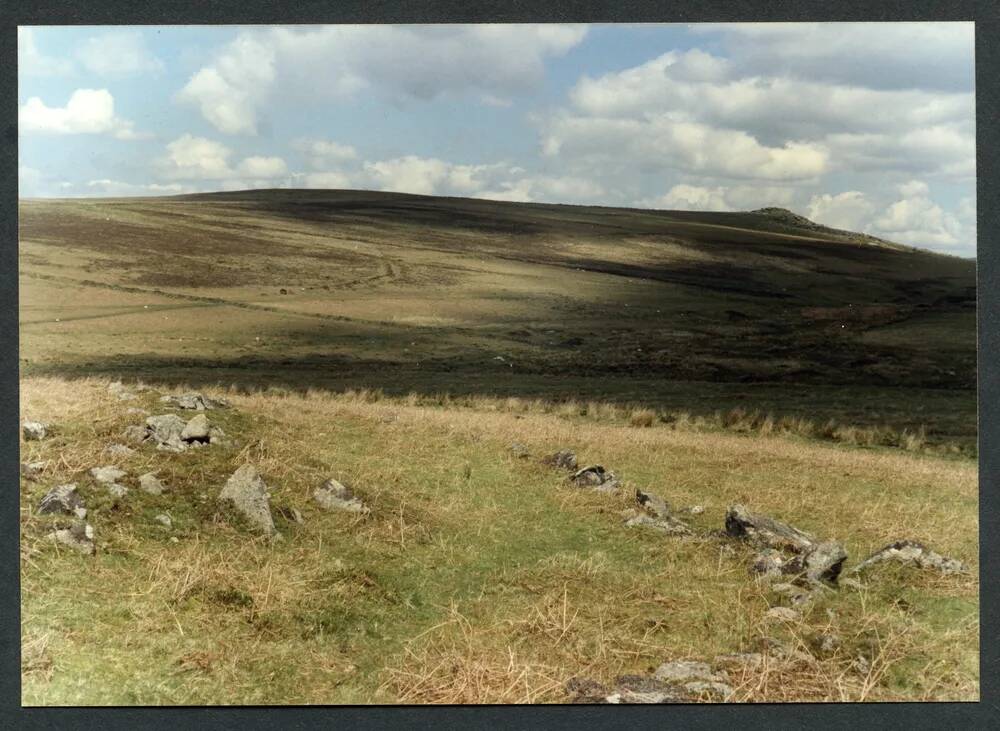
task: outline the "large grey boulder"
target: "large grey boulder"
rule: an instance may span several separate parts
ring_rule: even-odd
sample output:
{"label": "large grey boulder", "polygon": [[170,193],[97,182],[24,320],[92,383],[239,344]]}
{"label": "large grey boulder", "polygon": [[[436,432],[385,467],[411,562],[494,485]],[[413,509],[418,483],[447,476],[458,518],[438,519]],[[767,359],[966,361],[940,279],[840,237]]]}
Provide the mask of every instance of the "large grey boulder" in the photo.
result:
{"label": "large grey boulder", "polygon": [[34,421],[24,421],[22,427],[22,433],[25,441],[31,441],[44,439],[47,435],[47,427],[43,423]]}
{"label": "large grey boulder", "polygon": [[267,535],[274,535],[276,531],[271,513],[267,486],[254,466],[245,463],[233,473],[224,486],[219,496],[220,501],[229,503],[256,528]]}
{"label": "large grey boulder", "polygon": [[155,442],[159,450],[179,452],[186,450],[186,445],[181,439],[181,434],[187,425],[181,418],[174,414],[165,414],[148,417],[145,422],[148,438]]}
{"label": "large grey boulder", "polygon": [[81,509],[85,509],[83,500],[77,491],[77,487],[75,483],[55,486],[44,495],[39,503],[37,511],[40,514],[73,514]]}
{"label": "large grey boulder", "polygon": [[943,556],[931,550],[919,542],[910,540],[901,540],[890,544],[877,551],[852,569],[849,573],[855,574],[866,570],[876,564],[890,561],[917,568],[936,570],[946,574],[958,573],[966,570],[965,566],[961,561]]}
{"label": "large grey boulder", "polygon": [[325,510],[341,510],[358,513],[369,513],[368,507],[355,495],[351,489],[331,477],[313,491],[314,501]]}
{"label": "large grey boulder", "polygon": [[763,547],[788,550],[799,552],[812,548],[815,542],[815,537],[787,524],[764,515],[753,513],[742,505],[736,504],[728,509],[725,519],[725,528],[728,535],[735,538],[743,538]]}
{"label": "large grey boulder", "polygon": [[81,520],[76,520],[69,529],[59,529],[48,534],[49,539],[69,547],[74,550],[87,555],[94,555],[96,551],[93,527]]}

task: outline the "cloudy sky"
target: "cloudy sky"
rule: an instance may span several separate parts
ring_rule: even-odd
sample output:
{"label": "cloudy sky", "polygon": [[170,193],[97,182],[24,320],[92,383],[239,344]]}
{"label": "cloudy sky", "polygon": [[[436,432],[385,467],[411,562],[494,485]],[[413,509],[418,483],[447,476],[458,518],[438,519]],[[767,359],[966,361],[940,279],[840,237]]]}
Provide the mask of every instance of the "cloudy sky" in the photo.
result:
{"label": "cloudy sky", "polygon": [[743,210],[769,205],[783,206],[826,224],[966,257],[975,254],[975,162],[974,33],[972,23],[558,26],[554,25],[25,28],[19,30],[20,187],[22,197],[151,195],[263,187],[359,188],[512,200],[708,210]]}

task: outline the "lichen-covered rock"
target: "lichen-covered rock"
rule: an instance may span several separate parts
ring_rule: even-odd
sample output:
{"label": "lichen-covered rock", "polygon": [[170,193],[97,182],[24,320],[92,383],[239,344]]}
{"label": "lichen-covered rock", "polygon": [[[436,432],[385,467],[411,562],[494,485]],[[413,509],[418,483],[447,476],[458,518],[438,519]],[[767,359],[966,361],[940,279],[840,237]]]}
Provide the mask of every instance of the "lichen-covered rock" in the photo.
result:
{"label": "lichen-covered rock", "polygon": [[149,439],[156,443],[158,449],[166,451],[180,452],[186,450],[186,445],[180,438],[186,424],[181,418],[174,414],[149,416],[145,422]]}
{"label": "lichen-covered rock", "polygon": [[154,520],[162,525],[167,528],[172,528],[172,520],[168,514],[162,513],[155,516]]}
{"label": "lichen-covered rock", "polygon": [[155,472],[142,474],[139,478],[139,483],[140,489],[149,494],[154,495],[160,495],[169,489],[157,476]]}
{"label": "lichen-covered rock", "polygon": [[207,418],[204,414],[198,414],[188,421],[182,430],[180,435],[180,439],[185,442],[205,442],[209,441],[210,435],[210,425]]}
{"label": "lichen-covered rock", "polygon": [[59,529],[48,534],[49,539],[69,547],[86,555],[94,555],[96,551],[96,546],[94,542],[94,532],[92,526],[78,519],[69,529]]}
{"label": "lichen-covered rock", "polygon": [[25,421],[22,426],[22,434],[25,441],[43,440],[47,435],[47,427],[43,423],[34,421]]}
{"label": "lichen-covered rock", "polygon": [[655,670],[654,677],[659,680],[676,683],[680,683],[692,681],[725,682],[729,679],[724,672],[714,672],[710,665],[704,662],[687,660],[678,661],[670,661],[662,664]]}
{"label": "lichen-covered rock", "polygon": [[113,456],[128,456],[134,453],[133,449],[123,444],[116,443],[108,446],[105,450],[106,453]]}
{"label": "lichen-covered rock", "polygon": [[106,485],[107,492],[116,500],[119,500],[123,498],[127,495],[128,489],[126,486],[113,482]]}
{"label": "lichen-covered rock", "polygon": [[802,561],[805,574],[807,579],[813,582],[826,581],[832,583],[836,581],[842,571],[843,565],[847,558],[847,554],[842,544],[837,541],[826,541],[817,544],[803,555]]}
{"label": "lichen-covered rock", "polygon": [[816,542],[811,535],[787,524],[764,515],[752,513],[742,505],[736,504],[728,509],[725,520],[726,533],[731,537],[746,539],[764,547],[802,552],[811,549]]}
{"label": "lichen-covered rock", "polygon": [[124,429],[121,435],[122,439],[133,444],[140,444],[148,438],[148,432],[145,427],[138,425],[130,425]]}
{"label": "lichen-covered rock", "polygon": [[559,468],[571,470],[576,470],[578,464],[576,454],[569,450],[561,450],[542,460],[546,463]]}
{"label": "lichen-covered rock", "polygon": [[569,480],[573,485],[605,492],[610,492],[620,488],[620,482],[611,471],[607,471],[602,465],[590,465],[577,471],[570,476]]}
{"label": "lichen-covered rock", "polygon": [[359,513],[368,512],[367,506],[347,487],[331,477],[313,491],[313,499],[325,510],[342,510]]}
{"label": "lichen-covered rock", "polygon": [[636,502],[653,516],[661,518],[666,518],[672,516],[672,511],[666,500],[654,494],[638,489],[636,491]]}
{"label": "lichen-covered rock", "polygon": [[75,483],[55,486],[44,495],[39,503],[37,512],[41,514],[73,514],[76,509],[85,507],[82,498],[77,491],[77,487]]}
{"label": "lichen-covered rock", "polygon": [[530,452],[526,446],[518,442],[514,442],[511,446],[511,451],[514,457],[520,459],[526,458],[530,456]]}
{"label": "lichen-covered rock", "polygon": [[669,535],[690,535],[691,531],[689,527],[679,520],[671,516],[667,516],[662,518],[658,518],[645,514],[639,514],[625,520],[625,527],[645,527]]}
{"label": "lichen-covered rock", "polygon": [[604,703],[615,704],[656,704],[688,702],[692,699],[690,695],[675,684],[665,682],[656,678],[637,675],[625,675],[616,678],[614,690],[604,698]]}
{"label": "lichen-covered rock", "polygon": [[128,474],[126,471],[114,466],[104,466],[89,469],[89,474],[98,482],[106,484],[114,483]]}
{"label": "lichen-covered rock", "polygon": [[300,525],[304,524],[304,519],[300,511],[294,507],[290,506],[279,506],[275,509],[279,515],[286,520]]}
{"label": "lichen-covered rock", "polygon": [[229,503],[255,527],[267,535],[274,535],[276,531],[271,513],[267,486],[254,466],[245,463],[233,473],[226,483],[219,496],[220,501]]}
{"label": "lichen-covered rock", "polygon": [[936,570],[946,574],[963,572],[967,568],[961,561],[943,556],[931,550],[919,542],[910,540],[901,540],[887,545],[853,568],[850,573],[855,574],[866,570],[876,564],[889,561],[900,563],[904,565],[925,569]]}

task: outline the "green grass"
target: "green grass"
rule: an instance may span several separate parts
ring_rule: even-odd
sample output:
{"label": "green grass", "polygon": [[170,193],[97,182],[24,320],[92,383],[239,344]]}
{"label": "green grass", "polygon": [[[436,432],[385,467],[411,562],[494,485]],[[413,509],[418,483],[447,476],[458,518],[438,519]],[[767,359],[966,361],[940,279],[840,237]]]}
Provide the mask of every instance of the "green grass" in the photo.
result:
{"label": "green grass", "polygon": [[[41,484],[22,482],[24,703],[33,704],[147,704],[481,702],[560,701],[563,681],[578,673],[607,681],[624,672],[646,672],[665,660],[751,650],[762,635],[777,632],[802,643],[828,626],[844,637],[844,650],[809,670],[774,670],[771,679],[747,678],[737,691],[743,700],[966,699],[978,693],[977,589],[974,577],[936,577],[889,569],[864,592],[842,590],[813,609],[801,626],[779,629],[764,627],[762,613],[777,600],[747,574],[748,548],[725,554],[718,539],[672,540],[621,525],[635,485],[654,490],[678,506],[704,504],[706,512],[689,520],[702,535],[721,527],[726,505],[740,501],[846,543],[853,562],[895,537],[914,537],[976,566],[976,465],[968,461],[822,445],[808,440],[601,423],[544,414],[417,406],[375,395],[232,395],[234,410],[208,413],[240,444],[169,455],[146,447],[120,461],[133,477],[154,466],[173,491],[154,498],[133,487],[121,508],[113,509],[81,472],[102,460],[99,450],[132,420],[99,382],[27,379],[21,396],[25,415],[55,422],[59,433],[49,441],[25,443],[23,459],[54,459]],[[242,460],[256,463],[273,491],[273,505],[292,504],[305,514],[305,526],[277,522],[286,540],[273,544],[256,537],[214,501],[226,478]],[[56,519],[30,513],[46,485],[77,479],[97,533],[98,556],[85,558],[47,545],[42,537]],[[517,438],[537,456],[567,445],[623,475],[629,487],[618,497],[566,488],[560,472],[510,455],[509,444]],[[374,510],[368,518],[322,512],[309,501],[310,490],[330,474],[350,481]],[[857,652],[884,659],[886,666],[872,684],[846,669]],[[172,532],[151,521],[163,510],[176,521]],[[142,404],[159,414],[155,393],[146,393]]]}

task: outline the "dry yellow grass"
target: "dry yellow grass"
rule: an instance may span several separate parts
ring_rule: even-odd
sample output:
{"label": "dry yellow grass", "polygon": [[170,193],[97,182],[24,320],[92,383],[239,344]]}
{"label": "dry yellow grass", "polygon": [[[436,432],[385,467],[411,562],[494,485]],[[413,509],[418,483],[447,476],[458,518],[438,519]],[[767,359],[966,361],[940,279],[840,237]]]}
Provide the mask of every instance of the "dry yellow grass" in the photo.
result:
{"label": "dry yellow grass", "polygon": [[[22,443],[22,460],[50,459],[40,484],[22,482],[24,697],[26,703],[386,703],[560,702],[566,679],[582,674],[609,683],[620,673],[645,673],[663,661],[751,651],[763,636],[776,636],[806,654],[798,664],[769,659],[764,668],[730,672],[739,701],[966,700],[978,697],[977,467],[973,461],[890,449],[862,449],[759,429],[745,433],[661,424],[629,426],[634,413],[575,402],[554,407],[528,400],[427,401],[424,397],[388,398],[377,390],[243,393],[222,388],[233,410],[210,413],[240,445],[171,456],[144,448],[127,458],[111,459],[101,452],[134,417],[107,390],[107,381],[31,378],[22,383],[21,416],[55,424],[50,440]],[[726,506],[739,501],[820,535],[843,540],[853,563],[892,539],[914,538],[970,564],[971,574],[945,577],[886,568],[861,592],[844,589],[816,602],[797,624],[774,626],[763,615],[781,601],[747,573],[748,550],[713,538],[671,539],[622,526],[634,486],[652,490],[679,507],[702,504],[706,512],[688,519],[701,536],[720,527]],[[273,545],[248,534],[213,505],[224,478],[243,461],[254,462],[272,488],[274,503],[299,507],[306,525],[280,524],[287,540]],[[43,537],[52,521],[31,512],[46,485],[80,481],[97,534],[99,554],[89,559],[48,546]],[[158,468],[175,491],[158,499],[133,490],[124,509],[111,510],[82,475],[91,465],[120,463],[133,475]],[[573,490],[535,459],[565,446],[624,477],[627,490],[611,496]],[[329,515],[311,506],[309,492],[329,475],[349,481],[373,508],[368,517]],[[150,516],[165,509],[175,518],[174,544]],[[817,653],[813,639],[824,632],[840,636],[833,653]],[[528,446],[532,459],[516,460],[508,447],[516,441]],[[156,394],[143,393],[138,403],[157,413]]]}

